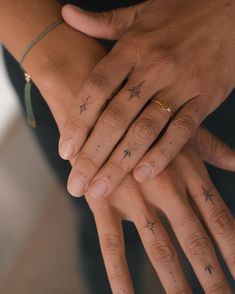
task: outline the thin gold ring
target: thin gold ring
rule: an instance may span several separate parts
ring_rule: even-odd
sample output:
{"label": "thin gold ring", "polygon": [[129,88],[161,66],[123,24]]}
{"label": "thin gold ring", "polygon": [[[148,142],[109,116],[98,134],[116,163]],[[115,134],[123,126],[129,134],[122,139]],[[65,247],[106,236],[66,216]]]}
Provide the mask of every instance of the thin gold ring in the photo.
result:
{"label": "thin gold ring", "polygon": [[163,101],[152,99],[152,102],[161,106],[162,111],[167,111],[172,118],[174,115],[173,111],[171,110],[170,105],[168,102],[164,101]]}

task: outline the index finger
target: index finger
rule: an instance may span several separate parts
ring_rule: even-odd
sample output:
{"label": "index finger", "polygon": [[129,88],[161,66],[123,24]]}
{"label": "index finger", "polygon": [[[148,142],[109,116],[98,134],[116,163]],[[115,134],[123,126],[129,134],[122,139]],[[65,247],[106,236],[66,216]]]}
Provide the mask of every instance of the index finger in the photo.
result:
{"label": "index finger", "polygon": [[74,100],[66,121],[61,131],[61,135],[59,145],[59,152],[61,157],[68,160],[74,157],[85,141],[89,133],[99,116],[101,111],[108,99],[113,95],[116,90],[122,83],[131,69],[131,67],[124,55],[120,53],[116,54],[114,49],[113,51],[105,56],[95,67],[84,82],[75,99]]}

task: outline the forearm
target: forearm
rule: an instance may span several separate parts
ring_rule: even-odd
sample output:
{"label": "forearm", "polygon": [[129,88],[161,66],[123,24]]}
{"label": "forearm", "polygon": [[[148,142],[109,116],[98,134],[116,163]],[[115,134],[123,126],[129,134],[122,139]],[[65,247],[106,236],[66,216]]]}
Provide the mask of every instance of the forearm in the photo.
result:
{"label": "forearm", "polygon": [[61,6],[57,0],[39,0],[35,1],[27,0],[10,0],[6,1],[0,0],[0,39],[13,55],[17,58],[19,58],[27,44],[40,32],[47,26],[61,17]]}
{"label": "forearm", "polygon": [[[68,107],[71,99],[63,94],[63,88],[70,88],[72,92],[78,90],[80,85],[88,73],[105,53],[104,49],[95,40],[80,33],[63,23],[50,32],[31,49],[24,62],[23,66],[31,76],[33,80],[38,87],[57,120],[62,118],[62,107]],[[20,59],[26,46],[40,33],[47,27],[61,17],[61,5],[55,0],[40,0],[36,1],[26,0],[16,0],[4,1],[0,0],[0,39],[6,47],[18,61]]]}

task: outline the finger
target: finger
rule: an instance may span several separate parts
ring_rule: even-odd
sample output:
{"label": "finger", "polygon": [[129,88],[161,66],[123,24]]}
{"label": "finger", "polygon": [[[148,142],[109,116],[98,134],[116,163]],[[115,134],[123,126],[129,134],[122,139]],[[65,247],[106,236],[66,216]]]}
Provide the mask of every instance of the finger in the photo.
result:
{"label": "finger", "polygon": [[[191,293],[191,291],[186,280],[180,265],[177,254],[155,210],[147,204],[144,199],[145,199],[132,177],[128,176],[122,183],[115,198],[115,203],[122,203],[124,197],[126,204],[123,211],[124,215],[128,215],[130,220],[135,224],[141,238],[143,244],[152,264],[155,269],[166,292],[170,294],[179,293]],[[154,196],[158,190],[154,189]],[[99,201],[100,205],[103,204]]]}
{"label": "finger", "polygon": [[68,4],[63,7],[62,11],[62,15],[64,19],[69,25],[78,30],[88,35],[93,37],[112,40],[117,39],[127,30],[132,26],[136,18],[146,5],[147,0],[146,2],[136,5],[130,7],[122,8],[105,12],[93,12],[85,11],[73,5]]}
{"label": "finger", "polygon": [[[225,294],[226,293],[231,293],[231,290],[222,271],[219,263],[216,256],[214,248],[205,230],[196,215],[192,208],[188,204],[184,205],[179,202],[178,206],[174,205],[174,213],[170,209],[166,214],[169,220],[171,226],[185,254],[190,262],[197,277],[201,285],[206,293],[219,293],[223,290]],[[181,196],[174,195],[177,199]]]}
{"label": "finger", "polygon": [[95,219],[99,237],[101,248],[102,253],[108,277],[113,293],[134,293],[134,291],[130,275],[128,269],[127,263],[125,255],[124,242],[121,221],[114,217],[114,214],[111,214],[109,210],[108,212],[98,216],[95,213]]}
{"label": "finger", "polygon": [[141,182],[145,181],[154,177],[162,171],[172,160],[186,143],[193,135],[196,129],[201,122],[207,114],[205,111],[206,107],[203,106],[202,97],[192,98],[188,103],[186,103],[169,125],[166,131],[161,138],[149,151],[140,161],[134,170],[134,176],[137,181]]}
{"label": "finger", "polygon": [[191,293],[191,291],[181,268],[177,254],[160,220],[155,213],[150,213],[149,210],[143,208],[139,213],[135,215],[134,222],[140,235],[142,241],[146,251],[153,266],[157,273],[166,293]]}
{"label": "finger", "polygon": [[235,150],[230,147],[212,134],[207,130],[205,128],[199,127],[201,128],[198,128],[192,141],[197,147],[199,151],[201,158],[211,164],[219,168],[220,168],[231,171],[235,171]]}
{"label": "finger", "polygon": [[[94,184],[88,189],[88,193],[94,197],[99,198],[106,196],[114,190],[121,181],[124,176],[132,169],[141,157],[147,150],[164,127],[170,118],[170,113],[162,112],[158,104],[151,102],[132,125],[127,134],[119,144],[111,156],[108,161],[93,180]],[[81,195],[87,191],[83,190],[74,190],[72,181],[77,180],[79,174],[85,175],[85,187],[87,187],[99,169],[112,152],[113,148],[119,141],[125,132],[126,128],[133,119],[135,114],[139,112],[141,107],[148,96],[143,84],[143,89],[135,101],[131,102],[131,106],[129,111],[125,110],[128,102],[120,101],[128,88],[128,86],[120,93],[114,102],[110,104],[106,111],[102,114],[96,125],[90,137],[81,150],[77,158],[75,166],[70,176],[68,190],[74,195]],[[107,180],[107,193],[100,193],[95,182],[102,178]],[[93,164],[89,165],[90,158],[86,154],[95,154],[92,158]],[[94,153],[94,146],[99,146],[98,150]],[[117,105],[122,105],[121,108]]]}
{"label": "finger", "polygon": [[184,171],[184,166],[181,161],[181,168],[186,180],[188,189],[191,196],[196,206],[203,218],[208,228],[216,242],[225,261],[228,267],[234,278],[235,278],[235,222],[233,217],[230,211],[224,203],[221,197],[210,179],[206,170],[204,166],[198,162],[194,163],[194,167],[191,165],[189,166],[186,158],[184,163],[188,165],[187,171],[188,172]]}
{"label": "finger", "polygon": [[[110,53],[95,67],[84,82],[77,95],[68,114],[67,119],[61,131],[61,135],[59,145],[59,152],[61,157],[68,160],[74,157],[86,139],[91,129],[99,116],[100,112],[107,101],[113,94],[113,93],[120,85],[126,77],[128,73],[131,69],[131,65],[127,62],[126,57],[122,56],[123,54]],[[114,67],[115,69],[115,75],[112,74]]]}

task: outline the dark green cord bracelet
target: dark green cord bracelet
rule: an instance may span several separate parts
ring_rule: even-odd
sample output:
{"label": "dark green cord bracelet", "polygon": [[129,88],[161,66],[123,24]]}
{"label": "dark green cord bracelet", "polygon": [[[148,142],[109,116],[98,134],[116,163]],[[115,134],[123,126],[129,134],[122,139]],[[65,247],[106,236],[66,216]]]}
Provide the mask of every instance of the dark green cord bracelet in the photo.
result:
{"label": "dark green cord bracelet", "polygon": [[24,70],[23,65],[23,63],[27,55],[32,48],[46,35],[57,26],[63,22],[62,18],[52,24],[48,27],[35,38],[26,48],[23,53],[22,57],[19,62],[20,65],[24,73],[25,79],[24,98],[25,107],[27,115],[28,122],[31,127],[36,128],[36,122],[32,105],[31,92],[31,83],[32,85],[31,76]]}

